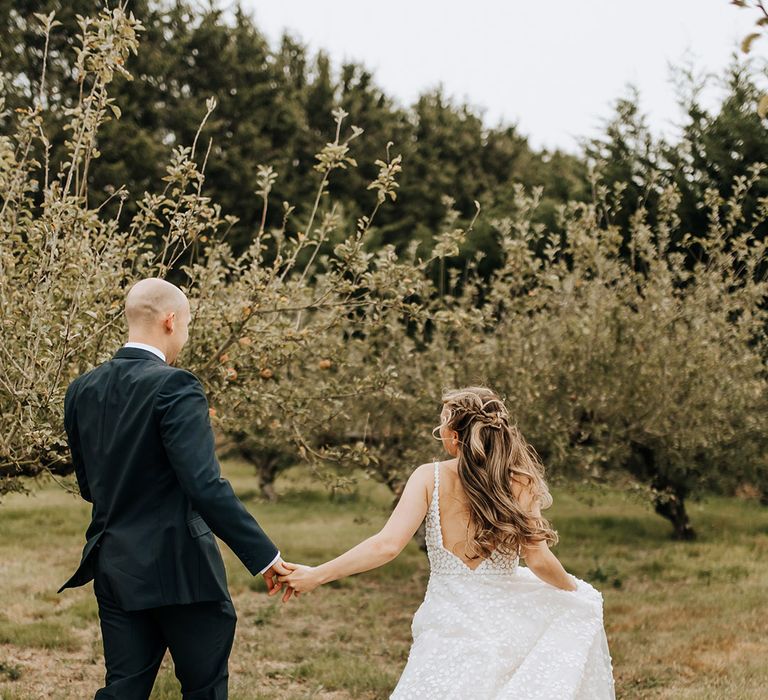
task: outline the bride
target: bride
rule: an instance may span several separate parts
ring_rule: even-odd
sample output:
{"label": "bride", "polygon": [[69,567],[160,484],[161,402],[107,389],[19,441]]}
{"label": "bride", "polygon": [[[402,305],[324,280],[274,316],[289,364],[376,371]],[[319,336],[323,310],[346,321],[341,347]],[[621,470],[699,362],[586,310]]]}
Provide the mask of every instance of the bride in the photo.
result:
{"label": "bride", "polygon": [[[431,574],[425,597],[412,622],[413,642],[406,667],[390,698],[562,700],[599,700],[615,698],[610,656],[603,624],[602,595],[589,584],[568,574],[550,549],[558,537],[540,511],[552,504],[539,459],[514,425],[500,396],[485,387],[469,387],[444,394],[439,436],[451,460],[419,466],[409,479],[398,504],[382,530],[335,559],[316,567],[286,564],[293,571],[279,579],[297,593],[309,592],[322,584],[383,565],[398,556],[426,516],[426,538]],[[518,566],[522,556],[527,566]]]}

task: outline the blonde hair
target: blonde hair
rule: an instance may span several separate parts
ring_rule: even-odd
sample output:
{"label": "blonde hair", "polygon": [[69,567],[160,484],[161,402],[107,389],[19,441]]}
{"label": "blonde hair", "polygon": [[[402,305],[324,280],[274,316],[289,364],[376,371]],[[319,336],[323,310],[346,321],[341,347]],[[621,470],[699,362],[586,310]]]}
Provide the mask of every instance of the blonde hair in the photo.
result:
{"label": "blonde hair", "polygon": [[543,541],[551,545],[558,541],[557,534],[546,519],[532,516],[524,510],[512,491],[512,483],[516,482],[529,492],[542,509],[548,508],[553,502],[544,479],[544,468],[534,449],[527,443],[515,424],[511,422],[507,409],[499,395],[486,387],[468,387],[445,392],[442,401],[446,413],[436,431],[445,426],[458,434],[458,475],[468,500],[471,532],[469,548],[474,558],[490,556],[494,551],[507,555],[517,555],[521,546]]}

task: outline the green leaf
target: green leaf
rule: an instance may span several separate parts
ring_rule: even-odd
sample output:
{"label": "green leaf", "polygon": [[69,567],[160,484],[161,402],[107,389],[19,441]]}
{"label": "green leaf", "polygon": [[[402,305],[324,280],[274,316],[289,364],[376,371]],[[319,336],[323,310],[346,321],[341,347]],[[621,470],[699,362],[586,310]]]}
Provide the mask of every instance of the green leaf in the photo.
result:
{"label": "green leaf", "polygon": [[768,94],[764,94],[759,101],[757,109],[758,115],[762,118],[766,118],[768,115]]}
{"label": "green leaf", "polygon": [[749,53],[752,43],[762,35],[756,32],[750,34],[742,40],[741,49],[743,53]]}

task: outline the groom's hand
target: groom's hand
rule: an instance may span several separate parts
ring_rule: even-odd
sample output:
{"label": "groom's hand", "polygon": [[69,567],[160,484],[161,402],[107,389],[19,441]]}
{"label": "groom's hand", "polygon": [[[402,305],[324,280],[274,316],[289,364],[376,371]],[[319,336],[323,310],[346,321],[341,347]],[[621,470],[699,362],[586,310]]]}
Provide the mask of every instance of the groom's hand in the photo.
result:
{"label": "groom's hand", "polygon": [[264,578],[268,591],[268,595],[272,596],[281,590],[284,585],[278,581],[278,576],[289,574],[292,570],[286,567],[284,562],[280,559],[262,574]]}

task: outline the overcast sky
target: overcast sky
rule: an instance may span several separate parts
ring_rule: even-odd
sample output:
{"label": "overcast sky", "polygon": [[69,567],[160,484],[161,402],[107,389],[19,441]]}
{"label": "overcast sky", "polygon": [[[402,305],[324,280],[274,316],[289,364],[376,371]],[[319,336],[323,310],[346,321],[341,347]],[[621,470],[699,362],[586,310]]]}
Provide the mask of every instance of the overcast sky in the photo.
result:
{"label": "overcast sky", "polygon": [[[420,92],[442,83],[447,93],[482,110],[489,126],[502,121],[517,123],[535,146],[575,150],[579,138],[593,133],[610,113],[613,100],[625,94],[628,82],[640,88],[642,105],[654,131],[669,133],[679,119],[669,65],[692,59],[697,70],[721,73],[743,37],[751,31],[756,17],[753,11],[737,9],[726,0],[520,0],[386,0],[378,3],[365,0],[242,0],[274,45],[285,29],[314,49],[326,49],[337,68],[344,59],[363,63],[373,71],[379,85],[403,104],[411,104]],[[768,56],[768,38],[752,49],[757,56]]]}

